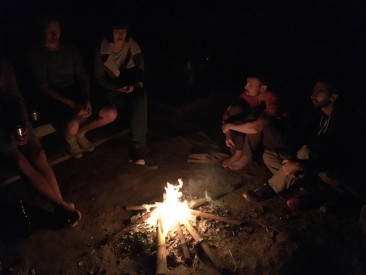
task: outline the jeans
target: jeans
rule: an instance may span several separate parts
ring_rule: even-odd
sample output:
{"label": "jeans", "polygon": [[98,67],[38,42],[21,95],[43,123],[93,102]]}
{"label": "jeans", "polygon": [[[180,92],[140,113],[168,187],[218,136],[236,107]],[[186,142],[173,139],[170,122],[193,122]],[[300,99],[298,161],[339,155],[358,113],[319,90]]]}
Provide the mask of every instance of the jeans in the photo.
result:
{"label": "jeans", "polygon": [[147,147],[147,96],[145,90],[142,88],[137,88],[131,93],[120,94],[113,96],[107,98],[109,102],[120,110],[127,110],[128,114],[131,137],[131,142],[134,147],[146,149]]}

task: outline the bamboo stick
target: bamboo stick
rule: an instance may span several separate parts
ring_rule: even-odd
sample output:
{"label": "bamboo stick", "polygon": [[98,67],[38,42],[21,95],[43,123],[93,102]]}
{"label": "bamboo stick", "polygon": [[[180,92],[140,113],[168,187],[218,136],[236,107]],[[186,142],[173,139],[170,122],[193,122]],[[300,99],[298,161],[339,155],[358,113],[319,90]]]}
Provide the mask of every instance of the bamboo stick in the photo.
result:
{"label": "bamboo stick", "polygon": [[190,213],[193,215],[203,217],[208,219],[212,219],[218,221],[231,224],[240,225],[243,223],[239,220],[236,220],[226,217],[219,216],[214,214],[204,212],[196,210],[194,210],[190,209]]}
{"label": "bamboo stick", "polygon": [[156,274],[166,274],[168,273],[167,262],[167,256],[166,245],[165,236],[163,232],[163,229],[161,217],[159,217],[157,221],[156,231],[157,239],[157,244],[156,265]]}
{"label": "bamboo stick", "polygon": [[216,193],[208,194],[209,193],[205,192],[205,197],[200,198],[189,202],[189,207],[194,209],[205,204],[221,198],[234,191],[242,187],[244,184],[243,182],[239,182],[234,185],[229,187],[226,187]]}
{"label": "bamboo stick", "polygon": [[211,249],[202,237],[191,224],[187,219],[182,219],[181,222],[186,228],[196,242],[201,246],[203,250],[212,262],[220,272],[227,270],[218,255],[212,250]]}
{"label": "bamboo stick", "polygon": [[151,204],[135,205],[122,207],[126,210],[133,210],[137,211],[142,210],[149,210],[149,209],[158,207],[160,203],[154,203],[156,204]]}
{"label": "bamboo stick", "polygon": [[176,226],[177,234],[180,241],[181,245],[185,260],[185,262],[187,265],[191,265],[192,263],[192,262],[189,251],[186,241],[186,240],[183,233],[180,223],[177,223]]}

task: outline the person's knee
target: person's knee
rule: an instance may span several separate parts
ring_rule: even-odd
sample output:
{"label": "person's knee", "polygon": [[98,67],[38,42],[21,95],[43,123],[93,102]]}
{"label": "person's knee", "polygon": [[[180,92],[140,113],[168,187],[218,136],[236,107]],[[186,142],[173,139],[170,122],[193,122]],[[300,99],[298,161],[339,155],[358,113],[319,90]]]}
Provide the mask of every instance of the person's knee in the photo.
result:
{"label": "person's knee", "polygon": [[30,151],[28,159],[31,163],[32,164],[36,165],[36,166],[47,161],[47,156],[45,150],[40,146],[36,146]]}
{"label": "person's knee", "polygon": [[76,134],[79,128],[79,121],[75,119],[72,120],[68,122],[67,122],[65,131],[65,135],[68,136],[72,136]]}
{"label": "person's knee", "polygon": [[117,118],[118,114],[118,112],[116,108],[112,107],[105,107],[99,112],[99,116],[108,122],[108,123],[113,121]]}

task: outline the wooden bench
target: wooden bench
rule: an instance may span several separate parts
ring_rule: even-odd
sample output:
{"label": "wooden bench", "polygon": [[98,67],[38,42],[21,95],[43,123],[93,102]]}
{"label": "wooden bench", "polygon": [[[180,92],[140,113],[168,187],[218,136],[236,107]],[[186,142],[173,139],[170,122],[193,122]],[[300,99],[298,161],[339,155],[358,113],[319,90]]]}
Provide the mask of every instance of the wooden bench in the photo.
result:
{"label": "wooden bench", "polygon": [[[51,123],[46,123],[34,128],[38,137],[41,138],[54,133],[57,132]],[[92,141],[96,147],[104,143],[113,138],[126,135],[129,131],[129,129],[125,128],[112,135],[101,136]],[[50,156],[48,156],[49,163],[53,166],[67,160],[72,157],[65,152],[61,152]],[[5,180],[0,183],[0,187],[17,181],[21,179],[20,175],[15,171],[9,171],[9,175],[5,175]]]}

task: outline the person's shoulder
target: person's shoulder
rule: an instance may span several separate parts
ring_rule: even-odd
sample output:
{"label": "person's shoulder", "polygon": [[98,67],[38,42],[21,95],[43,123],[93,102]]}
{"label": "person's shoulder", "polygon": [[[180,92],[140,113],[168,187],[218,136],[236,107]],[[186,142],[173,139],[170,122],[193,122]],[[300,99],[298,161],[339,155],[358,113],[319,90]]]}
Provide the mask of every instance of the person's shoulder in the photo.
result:
{"label": "person's shoulder", "polygon": [[138,44],[135,38],[131,36],[131,37],[128,38],[128,43],[129,43],[133,44],[134,43]]}
{"label": "person's shoulder", "polygon": [[79,51],[79,49],[77,45],[73,43],[69,42],[63,42],[60,47],[60,48],[62,51],[77,52]]}
{"label": "person's shoulder", "polygon": [[27,50],[28,55],[36,55],[40,54],[45,51],[45,49],[41,42],[37,42],[32,44],[29,46],[28,52]]}
{"label": "person's shoulder", "polygon": [[128,40],[128,42],[127,42],[130,47],[132,48],[141,50],[140,46],[136,40],[135,41],[134,37],[130,37]]}

